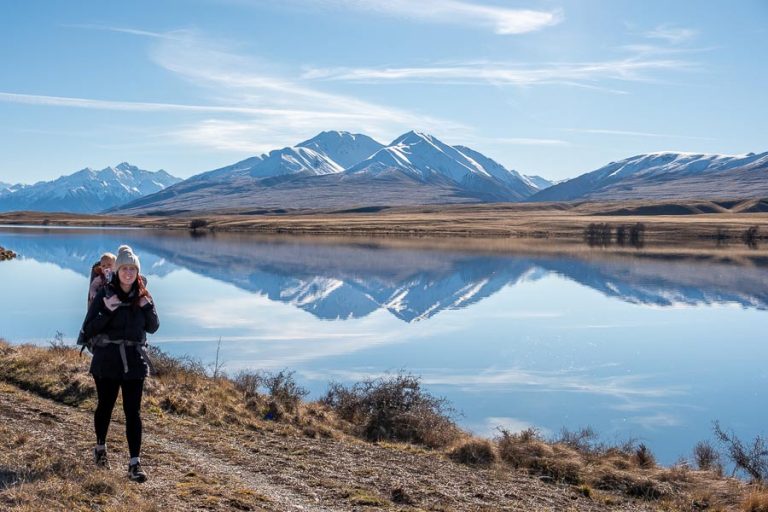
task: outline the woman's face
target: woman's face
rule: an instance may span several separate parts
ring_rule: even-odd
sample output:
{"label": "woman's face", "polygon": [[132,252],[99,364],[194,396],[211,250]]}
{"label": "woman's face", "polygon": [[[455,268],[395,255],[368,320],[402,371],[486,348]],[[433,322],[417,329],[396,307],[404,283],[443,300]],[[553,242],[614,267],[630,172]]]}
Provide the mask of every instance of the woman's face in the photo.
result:
{"label": "woman's face", "polygon": [[127,287],[133,285],[137,278],[138,274],[138,270],[136,266],[132,265],[124,265],[119,268],[118,273],[119,279],[121,284]]}

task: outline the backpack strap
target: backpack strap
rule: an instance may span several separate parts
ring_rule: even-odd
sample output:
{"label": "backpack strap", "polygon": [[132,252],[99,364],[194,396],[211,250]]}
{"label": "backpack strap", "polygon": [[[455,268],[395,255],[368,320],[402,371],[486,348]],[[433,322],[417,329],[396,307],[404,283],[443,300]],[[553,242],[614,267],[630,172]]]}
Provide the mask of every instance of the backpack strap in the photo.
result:
{"label": "backpack strap", "polygon": [[106,335],[99,335],[93,339],[94,341],[93,345],[103,347],[112,344],[118,345],[123,365],[124,373],[129,373],[125,346],[134,346],[147,363],[151,374],[155,373],[154,367],[146,351],[146,340],[139,342],[131,340],[126,340],[122,339],[114,340],[109,339]]}

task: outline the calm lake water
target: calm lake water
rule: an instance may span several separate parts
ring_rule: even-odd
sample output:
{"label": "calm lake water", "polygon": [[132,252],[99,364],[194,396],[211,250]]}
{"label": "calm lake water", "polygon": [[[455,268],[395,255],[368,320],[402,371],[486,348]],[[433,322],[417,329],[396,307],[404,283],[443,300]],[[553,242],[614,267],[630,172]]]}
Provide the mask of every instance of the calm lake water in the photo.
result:
{"label": "calm lake water", "polygon": [[138,253],[161,319],[161,329],[149,340],[173,355],[192,355],[207,364],[214,360],[219,336],[226,370],[288,368],[318,398],[331,380],[348,383],[402,369],[420,375],[429,391],[447,398],[461,414],[459,423],[479,434],[492,436],[498,426],[516,430],[535,425],[548,434],[590,425],[608,442],[636,438],[648,444],[664,464],[688,454],[697,440],[711,439],[711,424],[716,419],[746,438],[765,432],[768,347],[765,337],[768,314],[768,261],[753,259],[741,265],[720,260],[613,256],[597,249],[578,256],[558,256],[383,248],[361,243],[333,245],[220,234],[196,238],[185,234],[137,230],[58,230],[0,227],[0,245],[20,253],[19,259],[0,263],[0,336],[14,343],[46,343],[60,330],[72,344],[83,320],[89,268],[101,253],[126,242]]}

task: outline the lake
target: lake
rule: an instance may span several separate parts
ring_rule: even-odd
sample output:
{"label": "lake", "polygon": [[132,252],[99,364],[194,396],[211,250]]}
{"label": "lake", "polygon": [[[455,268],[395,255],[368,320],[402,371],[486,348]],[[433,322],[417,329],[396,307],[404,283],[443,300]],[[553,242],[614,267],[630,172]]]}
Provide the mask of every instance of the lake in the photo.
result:
{"label": "lake", "polygon": [[0,263],[0,335],[12,343],[46,344],[59,331],[73,344],[83,318],[90,266],[101,254],[127,242],[139,256],[161,319],[161,328],[149,341],[172,355],[189,355],[211,365],[220,339],[224,370],[288,368],[314,398],[322,395],[330,381],[349,383],[403,369],[419,376],[430,393],[446,397],[459,413],[456,421],[479,435],[493,436],[498,426],[516,431],[534,425],[550,436],[565,428],[593,427],[606,442],[635,438],[647,444],[665,465],[689,454],[696,441],[710,438],[714,419],[746,439],[765,432],[768,347],[764,336],[768,312],[768,259],[691,256],[616,255],[598,248],[569,252],[492,252],[400,247],[360,240],[338,243],[220,233],[194,237],[187,233],[138,230],[17,228],[0,226],[0,245],[19,253],[19,258]]}

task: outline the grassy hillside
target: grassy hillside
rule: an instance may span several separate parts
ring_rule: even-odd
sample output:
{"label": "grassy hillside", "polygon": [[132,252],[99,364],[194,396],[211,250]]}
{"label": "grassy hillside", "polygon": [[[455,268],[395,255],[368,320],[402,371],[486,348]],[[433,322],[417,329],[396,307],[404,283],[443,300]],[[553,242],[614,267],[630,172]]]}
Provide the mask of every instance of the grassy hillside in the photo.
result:
{"label": "grassy hillside", "polygon": [[145,437],[142,459],[151,479],[145,484],[132,484],[124,477],[126,453],[121,408],[116,407],[108,441],[113,469],[94,470],[91,459],[94,388],[87,372],[88,358],[71,348],[0,344],[0,510],[165,510],[343,511],[362,510],[448,511],[601,511],[766,510],[768,495],[760,487],[722,476],[715,466],[703,471],[681,464],[671,468],[657,466],[650,451],[641,445],[609,446],[593,443],[589,432],[568,433],[556,441],[545,440],[534,431],[518,433],[501,432],[495,440],[473,438],[451,422],[448,405],[422,391],[417,378],[403,374],[350,386],[331,385],[324,401],[306,402],[289,373],[271,374],[246,373],[213,379],[196,361],[172,358],[155,351],[158,374],[147,381],[143,413]]}

